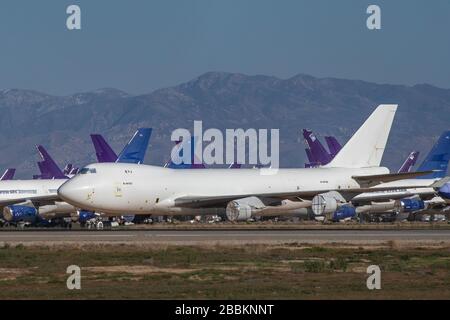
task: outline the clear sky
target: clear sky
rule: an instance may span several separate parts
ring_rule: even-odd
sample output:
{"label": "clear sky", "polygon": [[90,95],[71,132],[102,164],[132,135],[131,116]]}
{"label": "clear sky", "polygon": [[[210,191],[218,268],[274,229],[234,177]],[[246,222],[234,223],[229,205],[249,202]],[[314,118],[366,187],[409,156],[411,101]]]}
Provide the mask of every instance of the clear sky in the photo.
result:
{"label": "clear sky", "polygon": [[[350,0],[154,0],[1,0],[0,7],[0,88],[14,88],[31,89],[61,95],[107,87],[113,87],[135,94],[143,93],[189,80],[207,71],[223,71],[271,75],[286,79],[300,72],[320,77],[334,77],[365,80],[383,83],[411,84],[426,83],[450,89],[450,0],[421,1],[411,0],[380,1]],[[74,3],[81,7],[82,30],[70,31],[66,29],[66,7]],[[368,4],[378,4],[381,8],[382,30],[370,31],[366,26]]]}

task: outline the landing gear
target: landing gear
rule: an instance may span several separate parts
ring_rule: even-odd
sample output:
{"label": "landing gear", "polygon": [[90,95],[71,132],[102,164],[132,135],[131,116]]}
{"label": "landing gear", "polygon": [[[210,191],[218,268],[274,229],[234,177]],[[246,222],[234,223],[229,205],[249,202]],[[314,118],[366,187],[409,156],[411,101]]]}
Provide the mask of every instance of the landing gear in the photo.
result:
{"label": "landing gear", "polygon": [[104,226],[103,222],[100,220],[93,219],[86,222],[85,225],[89,230],[103,230]]}

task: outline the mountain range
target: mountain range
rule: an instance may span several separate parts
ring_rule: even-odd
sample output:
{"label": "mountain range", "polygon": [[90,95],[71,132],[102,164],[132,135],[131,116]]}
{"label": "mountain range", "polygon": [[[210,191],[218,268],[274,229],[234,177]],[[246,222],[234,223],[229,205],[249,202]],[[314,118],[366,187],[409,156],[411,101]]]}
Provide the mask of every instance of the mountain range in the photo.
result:
{"label": "mountain range", "polygon": [[280,129],[280,167],[302,167],[305,159],[304,145],[301,136],[301,128],[311,129],[320,136],[333,135],[344,144],[378,104],[395,102],[399,106],[383,161],[385,165],[396,171],[411,150],[421,151],[420,162],[443,131],[450,129],[450,90],[423,84],[412,86],[379,84],[362,81],[330,78],[318,78],[302,74],[286,79],[260,75],[251,76],[238,73],[208,72],[188,82],[140,95],[131,95],[119,90],[108,88],[65,96],[54,96],[30,90],[12,89],[0,90],[0,171],[8,167],[17,167],[17,177],[26,178],[37,172],[36,162],[39,158],[34,145],[43,144],[62,167],[68,162],[81,166],[95,161],[95,153],[89,137],[89,133],[101,133],[116,151],[120,150],[138,127],[148,126],[153,128],[146,163],[161,165],[168,159],[173,144],[170,140],[171,132],[177,128],[186,128],[193,131],[193,120],[202,120],[204,131],[208,128]]}

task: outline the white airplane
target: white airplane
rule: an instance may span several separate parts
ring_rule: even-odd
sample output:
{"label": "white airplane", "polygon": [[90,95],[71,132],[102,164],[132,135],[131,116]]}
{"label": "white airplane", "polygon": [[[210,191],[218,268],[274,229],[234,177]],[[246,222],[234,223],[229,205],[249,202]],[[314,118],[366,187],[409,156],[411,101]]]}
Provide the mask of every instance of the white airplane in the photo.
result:
{"label": "white airplane", "polygon": [[58,189],[59,196],[70,204],[90,210],[110,214],[119,214],[124,211],[133,214],[178,215],[225,214],[231,220],[245,220],[254,215],[261,215],[312,208],[315,213],[324,208],[336,210],[343,194],[354,196],[371,189],[363,187],[369,179],[372,183],[379,181],[386,182],[415,177],[424,174],[424,172],[389,174],[389,168],[379,167],[396,110],[398,105],[380,105],[376,109],[329,164],[319,168],[278,169],[276,174],[268,174],[267,169],[242,169],[238,170],[218,169],[181,170],[145,165],[137,165],[122,163],[100,163],[88,165],[77,175]]}
{"label": "white airplane", "polygon": [[[59,179],[43,179],[21,180],[6,180],[0,181],[0,206],[3,218],[6,222],[27,223],[48,223],[48,220],[59,218],[63,218],[87,213],[91,216],[96,216],[84,210],[84,208],[77,208],[61,200],[57,193],[58,188],[69,179],[65,178]],[[145,154],[152,129],[142,128],[137,130],[116,160],[117,162],[124,161],[140,163]]]}

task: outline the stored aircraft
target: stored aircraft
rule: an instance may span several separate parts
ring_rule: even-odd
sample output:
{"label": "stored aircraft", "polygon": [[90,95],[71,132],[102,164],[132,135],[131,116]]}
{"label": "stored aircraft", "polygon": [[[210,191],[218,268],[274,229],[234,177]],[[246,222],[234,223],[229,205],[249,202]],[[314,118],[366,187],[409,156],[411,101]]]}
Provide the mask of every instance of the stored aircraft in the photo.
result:
{"label": "stored aircraft", "polygon": [[[60,197],[75,206],[110,214],[119,214],[124,211],[133,214],[180,215],[225,214],[231,220],[243,220],[255,215],[273,214],[311,208],[313,212],[318,212],[317,208],[333,208],[337,210],[340,204],[335,193],[347,201],[357,195],[371,190],[370,187],[379,183],[411,178],[429,173],[433,171],[389,174],[389,169],[379,166],[398,105],[380,105],[376,109],[328,165],[317,168],[281,169],[241,169],[237,170],[217,169],[178,170],[147,165],[138,165],[122,163],[99,163],[88,165],[76,176],[62,185],[57,192]],[[429,187],[428,181],[424,180],[417,187]],[[391,190],[399,187],[395,185],[378,190]]]}

